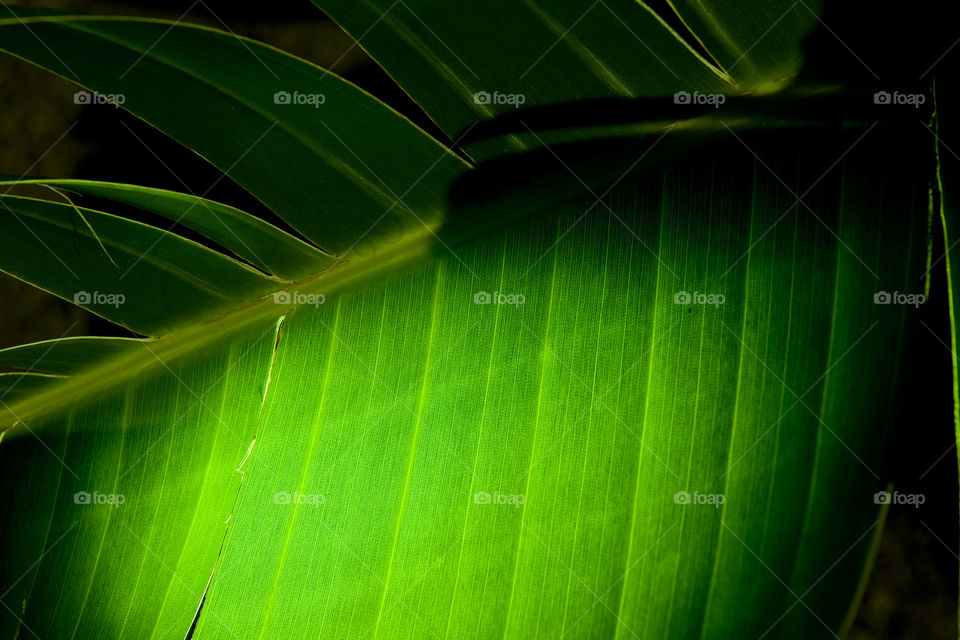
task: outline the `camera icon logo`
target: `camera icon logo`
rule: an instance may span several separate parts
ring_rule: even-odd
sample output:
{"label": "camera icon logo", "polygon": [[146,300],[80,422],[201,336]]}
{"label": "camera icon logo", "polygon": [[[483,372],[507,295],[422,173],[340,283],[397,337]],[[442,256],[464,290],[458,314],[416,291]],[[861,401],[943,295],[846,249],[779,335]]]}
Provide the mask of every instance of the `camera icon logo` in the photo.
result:
{"label": "camera icon logo", "polygon": [[681,491],[674,494],[674,503],[683,505],[691,503],[691,497],[689,493],[685,491]]}
{"label": "camera icon logo", "polygon": [[491,103],[491,96],[489,92],[485,91],[477,91],[473,96],[475,104],[486,105]]}
{"label": "camera icon logo", "polygon": [[692,100],[692,97],[690,93],[685,91],[680,91],[675,93],[673,97],[675,104],[691,104]]}
{"label": "camera icon logo", "polygon": [[886,305],[891,304],[891,294],[885,291],[881,291],[874,294],[874,304],[879,304]]}
{"label": "camera icon logo", "polygon": [[92,100],[92,96],[90,92],[81,90],[74,93],[73,99],[74,103],[82,105],[87,104],[91,104]]}
{"label": "camera icon logo", "polygon": [[291,94],[286,91],[279,91],[274,93],[273,99],[275,104],[291,104]]}
{"label": "camera icon logo", "polygon": [[75,304],[89,304],[93,301],[90,293],[85,291],[81,291],[74,293],[73,300]]}
{"label": "camera icon logo", "polygon": [[879,505],[891,503],[891,494],[886,491],[879,491],[874,494],[874,503]]}
{"label": "camera icon logo", "polygon": [[288,492],[282,491],[274,494],[274,504],[291,504],[291,496]]}
{"label": "camera icon logo", "polygon": [[89,492],[83,491],[79,491],[74,494],[74,503],[83,505],[84,504],[91,504],[91,496]]}
{"label": "camera icon logo", "polygon": [[890,93],[885,91],[879,91],[874,94],[874,104],[882,105],[891,104],[892,97]]}
{"label": "camera icon logo", "polygon": [[282,304],[284,305],[291,304],[292,300],[291,294],[286,291],[279,291],[274,293],[274,304]]}
{"label": "camera icon logo", "polygon": [[492,500],[490,493],[483,491],[479,491],[474,496],[474,503],[479,504],[490,504]]}
{"label": "camera icon logo", "polygon": [[674,294],[674,303],[684,305],[691,304],[692,301],[692,297],[690,293],[685,291],[679,291]]}
{"label": "camera icon logo", "polygon": [[483,291],[479,291],[474,294],[474,303],[477,304],[483,304],[481,305],[491,304],[492,300],[492,297],[490,293]]}

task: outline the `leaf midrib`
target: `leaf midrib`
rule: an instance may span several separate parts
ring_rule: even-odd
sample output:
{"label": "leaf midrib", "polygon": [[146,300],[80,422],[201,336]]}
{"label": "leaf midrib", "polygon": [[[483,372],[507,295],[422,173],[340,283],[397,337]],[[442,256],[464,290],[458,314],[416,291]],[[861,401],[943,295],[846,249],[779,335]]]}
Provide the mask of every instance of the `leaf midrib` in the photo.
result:
{"label": "leaf midrib", "polygon": [[[221,339],[260,320],[278,317],[294,307],[275,304],[271,293],[214,318],[193,323],[185,323],[183,327],[167,334],[150,340],[152,355],[144,356],[138,349],[91,368],[52,389],[36,394],[0,411],[0,425],[7,425],[1,433],[12,432],[20,418],[29,419],[38,415],[52,413],[114,386],[129,383],[130,379],[190,353],[198,345]],[[355,260],[344,260],[321,272],[299,282],[288,283],[288,287],[305,294],[317,293],[334,294],[359,281],[398,270],[412,262],[428,256],[436,238],[425,231],[410,235],[390,244],[378,251],[363,254]]]}

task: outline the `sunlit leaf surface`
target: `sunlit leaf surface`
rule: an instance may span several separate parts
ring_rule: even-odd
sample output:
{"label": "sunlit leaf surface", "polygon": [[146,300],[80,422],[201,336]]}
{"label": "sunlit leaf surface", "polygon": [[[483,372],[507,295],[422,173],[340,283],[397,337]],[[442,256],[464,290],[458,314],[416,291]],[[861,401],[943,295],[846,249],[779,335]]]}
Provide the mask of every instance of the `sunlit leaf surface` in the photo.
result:
{"label": "sunlit leaf surface", "polygon": [[7,637],[184,637],[200,607],[194,638],[389,638],[815,638],[840,634],[879,526],[884,434],[915,284],[925,268],[926,186],[913,180],[908,159],[883,158],[883,141],[855,130],[780,136],[738,136],[664,171],[623,182],[603,198],[590,197],[451,249],[404,273],[333,289],[321,278],[298,292],[299,308],[280,306],[228,334],[211,331],[125,345],[119,360],[135,348],[153,368],[91,397],[78,397],[87,374],[79,373],[58,393],[78,394],[62,413],[37,414],[37,397],[0,446],[5,492],[0,514],[6,537],[0,583],[8,586],[0,621]]}

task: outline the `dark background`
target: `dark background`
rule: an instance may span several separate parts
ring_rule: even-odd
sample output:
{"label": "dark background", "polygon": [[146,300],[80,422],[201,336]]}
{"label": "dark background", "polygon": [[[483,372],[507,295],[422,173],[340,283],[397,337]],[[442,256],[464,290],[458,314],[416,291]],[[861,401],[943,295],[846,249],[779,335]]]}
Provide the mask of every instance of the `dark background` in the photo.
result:
{"label": "dark background", "polygon": [[[920,325],[907,351],[901,406],[895,417],[889,469],[899,492],[924,494],[927,502],[919,508],[892,505],[850,640],[936,640],[957,638],[958,526],[958,477],[950,355],[950,334],[943,260],[933,270],[931,297],[920,313]],[[123,111],[105,105],[77,106],[72,101],[75,85],[29,65],[0,54],[0,173],[20,175],[30,167],[29,175],[99,179],[204,193],[216,183],[206,196],[270,218],[259,203],[192,152]],[[879,81],[866,72],[862,60],[881,77],[880,86],[928,90],[931,77],[938,76],[940,92],[953,91],[960,30],[953,31],[944,7],[935,3],[827,2],[823,23],[808,39],[806,76],[811,80],[877,87]],[[354,42],[307,0],[285,0],[259,5],[212,0],[202,3],[154,0],[132,4],[92,0],[15,2],[19,5],[122,15],[144,15],[206,24],[264,41],[333,70],[380,98],[441,139],[443,135],[392,81]],[[70,335],[122,335],[118,328],[86,312],[0,273],[0,347]],[[939,220],[934,220],[934,261],[944,255]],[[918,126],[918,135],[930,135]]]}

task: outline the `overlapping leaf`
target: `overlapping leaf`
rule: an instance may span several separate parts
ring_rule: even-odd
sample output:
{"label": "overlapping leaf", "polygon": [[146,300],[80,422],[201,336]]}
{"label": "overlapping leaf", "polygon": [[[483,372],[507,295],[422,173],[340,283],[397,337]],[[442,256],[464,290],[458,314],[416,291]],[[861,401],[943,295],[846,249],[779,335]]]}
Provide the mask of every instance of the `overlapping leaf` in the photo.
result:
{"label": "overlapping leaf", "polygon": [[[459,1],[455,12],[443,0],[313,0],[356,39],[452,138],[479,121],[518,109],[561,104],[577,100],[623,97],[663,98],[679,92],[710,94],[768,93],[782,88],[802,67],[802,41],[816,24],[820,3],[667,2],[655,10],[643,2],[628,0],[585,2],[570,0],[550,2],[494,0]],[[485,159],[502,152],[540,146],[535,136],[522,132],[498,141],[467,147],[476,158]],[[583,132],[568,131],[567,139],[583,138]],[[501,21],[490,16],[510,16]],[[593,113],[602,122],[604,113]]]}
{"label": "overlapping leaf", "polygon": [[[336,75],[266,45],[211,29],[158,20],[78,15],[10,7],[0,19],[0,48],[50,70],[122,106],[206,158],[320,247],[336,254],[395,239],[415,227],[437,225],[441,219],[447,183],[465,167],[462,161],[391,109]],[[90,93],[78,99],[92,101]]]}

